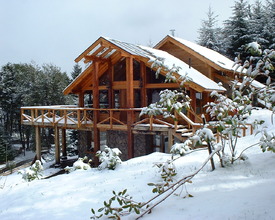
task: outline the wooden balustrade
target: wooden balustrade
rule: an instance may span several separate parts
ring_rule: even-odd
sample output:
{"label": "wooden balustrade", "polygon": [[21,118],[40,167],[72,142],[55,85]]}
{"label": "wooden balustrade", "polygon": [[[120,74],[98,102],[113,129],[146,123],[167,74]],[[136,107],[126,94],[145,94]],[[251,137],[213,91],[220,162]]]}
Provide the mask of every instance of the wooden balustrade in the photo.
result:
{"label": "wooden balustrade", "polygon": [[119,130],[127,130],[127,118],[121,118],[121,112],[134,112],[132,121],[135,122],[139,120],[138,115],[141,109],[137,108],[131,109],[106,109],[84,108],[80,108],[73,106],[37,106],[33,107],[21,107],[21,123],[25,125],[31,125],[45,127],[55,127],[55,126],[63,128],[84,130],[90,128],[94,126],[93,122],[95,113],[98,112],[97,127],[103,130],[106,129],[111,129],[115,128]]}

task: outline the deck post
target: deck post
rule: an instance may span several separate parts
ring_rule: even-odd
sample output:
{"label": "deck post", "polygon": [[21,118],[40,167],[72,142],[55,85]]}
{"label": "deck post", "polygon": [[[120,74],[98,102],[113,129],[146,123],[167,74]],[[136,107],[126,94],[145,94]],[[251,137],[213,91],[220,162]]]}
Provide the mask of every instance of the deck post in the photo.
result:
{"label": "deck post", "polygon": [[141,80],[142,84],[140,85],[141,87],[140,91],[141,93],[141,107],[143,107],[147,106],[147,97],[146,82],[147,84],[146,79],[146,67],[144,63],[145,62],[141,62],[141,68],[140,66],[141,76]]}
{"label": "deck post", "polygon": [[59,130],[57,126],[55,126],[54,129],[54,134],[55,150],[55,159],[56,165],[59,165],[60,163],[60,150],[59,135]]}
{"label": "deck post", "polygon": [[[129,109],[134,108],[134,81],[133,74],[134,76],[133,61],[134,61],[133,57],[129,56],[131,57],[126,57],[126,71],[127,91],[127,106]],[[128,110],[127,113],[127,134],[128,138],[127,142],[128,148],[128,157],[129,159],[134,157],[134,137],[132,132],[133,116],[134,118],[133,110]]]}
{"label": "deck post", "polygon": [[[99,67],[99,63],[100,62],[96,61],[92,64],[94,65],[93,80],[93,107],[98,109],[100,107],[99,104]],[[100,135],[99,131],[97,127],[97,124],[99,120],[99,110],[94,110],[93,113],[93,133],[94,149],[94,153],[96,153],[99,149],[100,151]],[[94,159],[96,164],[98,164],[97,158],[95,157]]]}
{"label": "deck post", "polygon": [[62,159],[67,159],[67,150],[66,135],[66,129],[62,129]]}
{"label": "deck post", "polygon": [[128,151],[128,159],[133,158],[134,156],[134,138],[132,130],[133,118],[133,112],[134,111],[131,110],[127,111],[127,137],[128,141],[127,139]]}
{"label": "deck post", "polygon": [[40,160],[41,162],[41,134],[40,129],[41,131],[40,127],[36,126],[35,128],[36,144],[36,156],[37,160]]}
{"label": "deck post", "polygon": [[170,152],[173,145],[174,140],[173,139],[172,128],[169,128],[168,131],[168,152]]}

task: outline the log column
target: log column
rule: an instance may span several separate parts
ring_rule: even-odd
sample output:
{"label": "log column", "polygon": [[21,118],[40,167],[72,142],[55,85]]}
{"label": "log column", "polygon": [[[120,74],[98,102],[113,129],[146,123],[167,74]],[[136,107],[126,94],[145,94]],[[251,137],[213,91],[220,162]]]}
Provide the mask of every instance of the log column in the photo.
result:
{"label": "log column", "polygon": [[[190,88],[190,94],[191,102],[191,106],[194,111],[195,114],[196,112],[196,91],[194,89]],[[191,114],[190,113],[188,117],[193,121],[195,121],[195,116],[194,116]]]}
{"label": "log column", "polygon": [[108,98],[109,108],[112,108],[110,109],[114,108],[114,93],[112,87],[113,82],[114,68],[113,68],[111,63],[107,64],[109,65],[108,73],[109,79],[108,94]]}
{"label": "log column", "polygon": [[62,159],[67,159],[67,150],[66,135],[66,129],[62,129]]}
{"label": "log column", "polygon": [[41,131],[40,127],[36,126],[35,128],[36,144],[36,156],[37,160],[40,160],[41,162]]}
{"label": "log column", "polygon": [[79,93],[78,96],[78,106],[80,107],[84,107],[84,93]]}
{"label": "log column", "polygon": [[[127,107],[130,109],[130,108],[134,108],[134,86],[133,73],[134,75],[133,66],[133,57],[126,57],[126,73],[127,93]],[[127,133],[128,139],[128,157],[129,159],[134,157],[134,140],[132,130],[132,125],[134,121],[134,114],[132,110],[130,110],[127,113]]]}
{"label": "log column", "polygon": [[147,106],[147,99],[146,84],[147,83],[146,78],[146,67],[144,63],[144,62],[139,63],[141,64],[141,71],[140,69],[141,73],[141,78],[142,82],[141,89],[141,107],[143,107]]}
{"label": "log column", "polygon": [[60,149],[59,134],[59,130],[57,126],[55,126],[54,129],[54,134],[55,150],[55,159],[56,165],[60,165]]}
{"label": "log column", "polygon": [[[94,67],[93,78],[93,108],[99,109],[99,63],[98,61],[94,61],[93,63]],[[99,111],[94,111],[93,114],[93,124],[94,122],[93,131],[94,150],[94,152],[97,152],[99,149],[100,151],[100,135],[97,125],[99,118]]]}

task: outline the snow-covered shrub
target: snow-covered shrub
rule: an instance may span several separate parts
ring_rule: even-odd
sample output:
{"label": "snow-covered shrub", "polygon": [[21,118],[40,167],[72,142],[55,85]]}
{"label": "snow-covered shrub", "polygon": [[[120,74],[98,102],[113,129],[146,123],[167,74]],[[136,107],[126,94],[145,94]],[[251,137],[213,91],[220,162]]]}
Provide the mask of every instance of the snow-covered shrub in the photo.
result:
{"label": "snow-covered shrub", "polygon": [[183,143],[177,143],[172,146],[170,153],[173,155],[178,155],[183,156],[190,151],[190,147],[192,144],[192,143],[189,139],[187,140]]}
{"label": "snow-covered shrub", "polygon": [[19,174],[22,174],[22,178],[27,181],[29,182],[34,180],[37,179],[41,179],[43,175],[42,176],[43,167],[40,161],[38,160],[36,160],[34,164],[28,168],[26,168],[26,169],[22,171],[23,170],[18,171]]}
{"label": "snow-covered shrub", "polygon": [[65,171],[69,173],[74,171],[78,169],[84,170],[88,170],[92,167],[90,167],[90,162],[91,164],[92,160],[88,160],[88,158],[86,157],[82,158],[77,158],[79,159],[75,162],[74,162],[72,167],[67,166],[67,167],[64,168]]}
{"label": "snow-covered shrub", "polygon": [[260,142],[259,144],[262,149],[263,152],[267,151],[271,151],[275,153],[275,134],[269,134],[265,129],[263,132],[262,138],[261,136]]}
{"label": "snow-covered shrub", "polygon": [[175,164],[174,166],[173,160],[167,160],[166,162],[162,163],[155,163],[154,165],[158,167],[163,181],[158,183],[148,183],[149,186],[154,186],[153,190],[152,191],[153,193],[157,193],[159,194],[163,193],[165,189],[169,187],[175,180],[175,178],[174,178],[177,174]]}
{"label": "snow-covered shrub", "polygon": [[160,97],[160,98],[159,102],[151,104],[147,107],[142,108],[142,110],[140,114],[140,116],[145,115],[145,114],[151,116],[162,115],[165,117],[171,117],[174,112],[174,111],[181,112],[183,108],[184,109],[189,109],[190,107],[190,102],[191,100],[188,95],[183,92],[182,91],[165,89],[159,93]]}
{"label": "snow-covered shrub", "polygon": [[114,170],[117,166],[117,165],[121,163],[121,158],[120,160],[119,156],[121,153],[121,151],[117,148],[110,148],[106,146],[105,145],[105,149],[102,151],[98,151],[96,155],[101,163],[98,168],[101,169],[106,169]]}

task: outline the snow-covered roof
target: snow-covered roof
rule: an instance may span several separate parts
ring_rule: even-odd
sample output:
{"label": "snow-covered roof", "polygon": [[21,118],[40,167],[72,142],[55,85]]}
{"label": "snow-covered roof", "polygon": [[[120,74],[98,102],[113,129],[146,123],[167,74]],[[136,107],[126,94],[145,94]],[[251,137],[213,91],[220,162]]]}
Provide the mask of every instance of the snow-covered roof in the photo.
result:
{"label": "snow-covered roof", "polygon": [[[181,75],[186,75],[190,78],[193,83],[198,85],[206,90],[214,90],[225,91],[225,88],[221,87],[215,82],[207,77],[203,74],[188,65],[184,62],[170,54],[161,50],[155,49],[148,47],[133,44],[124,42],[107,37],[101,37],[96,41],[89,47],[80,55],[76,58],[76,62],[82,61],[87,62],[86,57],[91,56],[96,58],[107,59],[111,57],[116,51],[124,52],[132,55],[137,57],[141,57],[149,59],[149,63],[159,59],[163,60],[163,65],[168,69],[172,69],[173,66],[180,67],[180,71],[178,73]],[[87,65],[85,70],[69,85],[65,88],[66,94],[75,83],[75,81],[79,79],[84,75],[88,73],[86,70],[89,68],[93,61],[87,61],[91,64]],[[106,46],[106,41],[112,44],[113,46],[110,45]]]}
{"label": "snow-covered roof", "polygon": [[234,71],[235,70],[234,66],[234,62],[228,58],[221,54],[215,51],[197,44],[181,38],[175,37],[168,35],[171,37],[182,44],[199,54],[206,58],[210,61],[214,63],[224,69],[226,69],[230,71]]}
{"label": "snow-covered roof", "polygon": [[178,73],[183,76],[186,75],[195,83],[200,86],[208,90],[214,90],[225,91],[225,88],[224,88],[220,86],[215,82],[207,77],[206,76],[195,69],[191,67],[184,62],[170,54],[164,51],[143,46],[138,46],[144,49],[146,51],[150,52],[150,56],[148,58],[151,60],[148,62],[153,62],[156,58],[164,60],[163,61],[164,66],[171,70],[174,64],[176,67],[180,67],[180,69]]}
{"label": "snow-covered roof", "polygon": [[109,38],[103,37],[107,40],[111,42],[122,49],[133,55],[136,55],[148,58],[150,59],[149,62],[153,62],[157,59],[159,59],[163,60],[163,62],[164,66],[171,70],[174,64],[176,67],[180,67],[180,71],[178,73],[183,76],[186,75],[196,84],[208,90],[214,90],[225,91],[225,88],[224,88],[220,86],[215,82],[207,77],[206,76],[195,69],[191,67],[184,62],[170,54],[164,51],[143,46],[123,42]]}

